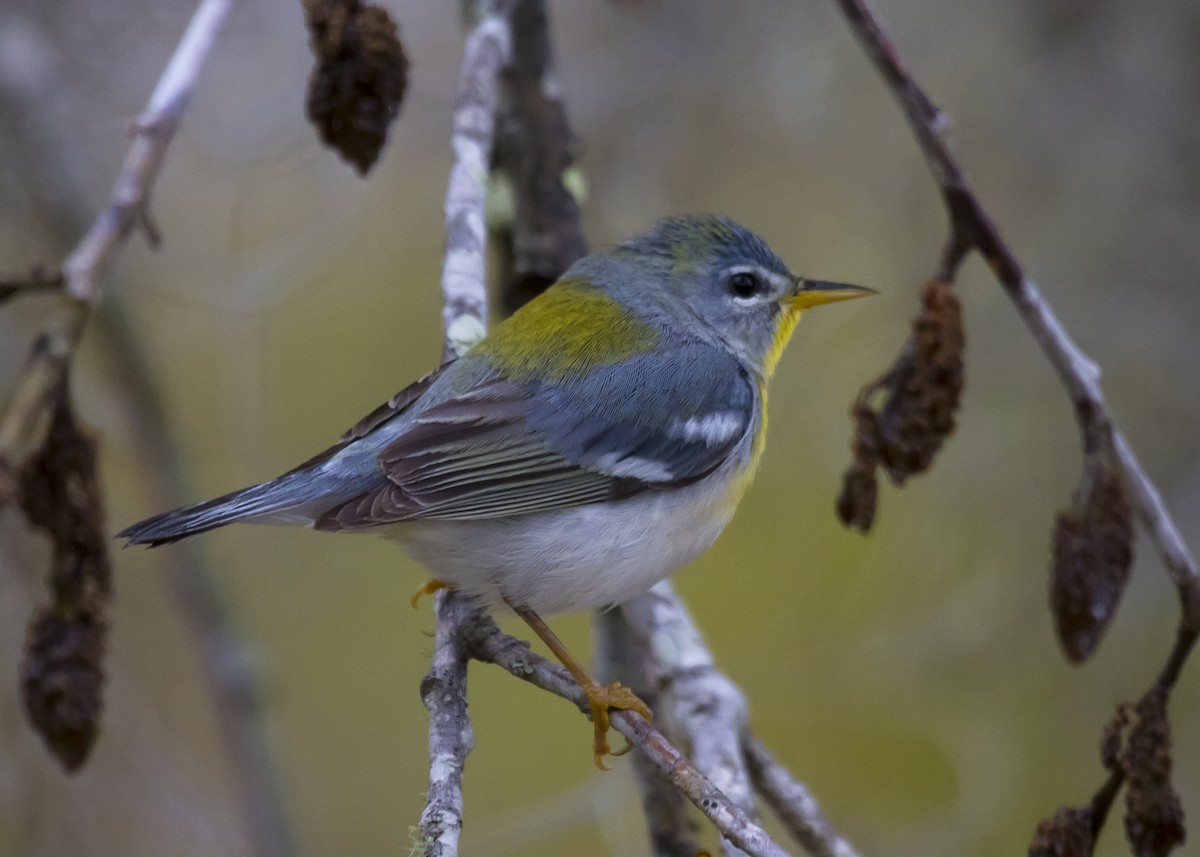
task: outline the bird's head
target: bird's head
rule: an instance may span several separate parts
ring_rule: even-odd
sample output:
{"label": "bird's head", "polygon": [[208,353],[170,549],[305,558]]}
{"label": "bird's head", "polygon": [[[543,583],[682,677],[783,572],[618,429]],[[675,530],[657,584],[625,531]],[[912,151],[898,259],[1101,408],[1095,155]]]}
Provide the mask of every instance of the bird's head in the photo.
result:
{"label": "bird's head", "polygon": [[812,280],[794,275],[758,235],[726,218],[708,215],[663,218],[648,232],[624,242],[604,256],[588,275],[590,279],[623,305],[659,326],[697,336],[723,346],[765,378],[771,374],[802,312],[813,306],[875,294],[873,290],[858,286]]}

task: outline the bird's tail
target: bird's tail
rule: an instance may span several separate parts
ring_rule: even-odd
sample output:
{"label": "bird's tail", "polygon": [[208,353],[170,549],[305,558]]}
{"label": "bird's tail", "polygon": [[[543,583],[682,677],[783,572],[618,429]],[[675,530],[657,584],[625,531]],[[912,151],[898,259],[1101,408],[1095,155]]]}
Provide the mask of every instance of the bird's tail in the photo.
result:
{"label": "bird's tail", "polygon": [[175,541],[238,521],[273,522],[304,522],[312,519],[305,507],[322,494],[311,473],[299,471],[287,474],[274,480],[224,495],[207,501],[158,514],[126,528],[115,537],[127,539],[127,545],[144,544],[155,546]]}

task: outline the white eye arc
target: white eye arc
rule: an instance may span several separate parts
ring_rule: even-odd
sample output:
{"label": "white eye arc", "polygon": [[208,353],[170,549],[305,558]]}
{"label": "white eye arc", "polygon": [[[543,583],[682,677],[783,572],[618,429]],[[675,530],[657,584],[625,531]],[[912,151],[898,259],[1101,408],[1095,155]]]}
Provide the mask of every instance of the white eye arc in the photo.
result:
{"label": "white eye arc", "polygon": [[736,268],[727,272],[724,283],[733,303],[742,307],[749,307],[761,304],[770,299],[774,277],[758,267]]}

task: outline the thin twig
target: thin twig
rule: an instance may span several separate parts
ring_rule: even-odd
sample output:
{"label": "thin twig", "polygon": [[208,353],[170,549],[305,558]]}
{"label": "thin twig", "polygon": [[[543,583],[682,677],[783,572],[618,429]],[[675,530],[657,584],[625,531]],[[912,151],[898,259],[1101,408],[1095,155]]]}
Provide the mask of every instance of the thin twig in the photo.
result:
{"label": "thin twig", "polygon": [[512,35],[506,15],[512,3],[507,0],[492,0],[483,4],[482,14],[467,38],[456,97],[452,146],[455,158],[450,173],[445,204],[445,234],[446,248],[442,274],[444,346],[444,360],[459,356],[483,337],[487,323],[485,189],[491,157],[500,71],[511,55]]}
{"label": "thin twig", "polygon": [[785,767],[779,763],[758,739],[746,733],[743,738],[742,747],[754,786],[786,828],[813,857],[859,857],[856,849],[836,832],[824,816],[817,802],[805,785],[795,779]]}
{"label": "thin twig", "polygon": [[[668,581],[662,581],[646,593],[625,605],[623,609],[635,636],[652,658],[665,709],[662,713],[675,733],[685,737],[693,762],[756,823],[757,813],[750,779],[742,752],[740,739],[747,726],[747,708],[745,699],[739,688],[715,667],[714,659],[694,621]],[[742,852],[723,841],[726,857],[738,857]]]}
{"label": "thin twig", "polygon": [[[948,119],[936,108],[899,59],[896,48],[864,0],[837,0],[850,26],[900,104],[930,168],[943,193],[954,238],[981,252],[1033,335],[1057,371],[1073,402],[1084,432],[1111,433],[1111,440],[1132,489],[1139,515],[1180,595],[1184,627],[1200,631],[1200,580],[1195,559],[1188,550],[1170,513],[1121,432],[1115,428],[1099,383],[1099,367],[1073,341],[1032,280],[1029,279],[972,190],[946,139]],[[959,254],[953,264],[962,262]]]}
{"label": "thin twig", "polygon": [[[700,850],[697,827],[687,800],[662,774],[645,754],[635,753],[629,757],[640,790],[653,857],[694,857]],[[597,612],[594,619],[597,671],[602,681],[619,681],[632,690],[655,712],[660,709],[660,698],[654,669],[647,649],[631,631],[622,608]]]}
{"label": "thin twig", "polygon": [[468,714],[466,689],[468,654],[463,643],[463,626],[474,619],[479,610],[467,599],[450,590],[437,593],[435,603],[436,625],[432,665],[421,685],[421,695],[429,716],[430,785],[425,809],[420,819],[420,830],[425,856],[430,857],[452,857],[458,853],[458,843],[463,824],[462,780],[466,756],[474,746],[474,736]]}
{"label": "thin twig", "polygon": [[[240,796],[243,816],[253,853],[262,857],[287,857],[298,853],[272,764],[266,718],[251,655],[236,632],[217,585],[195,545],[189,542],[164,555],[178,608],[195,640],[198,660],[207,681]],[[83,324],[99,297],[97,285],[134,225],[149,229],[148,238],[155,239],[146,214],[146,202],[170,138],[168,131],[177,127],[200,70],[234,4],[201,3],[137,124],[134,139],[110,199],[72,255],[77,290],[88,290],[89,299],[63,298],[65,312],[78,313]],[[159,508],[180,504],[188,495],[178,475],[177,456],[145,359],[127,326],[120,302],[95,316],[105,356],[117,362],[113,375],[123,380],[118,392],[134,400],[121,411],[128,415],[137,447],[145,454],[147,489]],[[88,225],[80,203],[64,204],[54,220],[74,232]],[[61,290],[66,280],[60,271],[51,275],[35,267],[28,277],[39,290]],[[43,333],[43,343],[58,342],[64,364],[70,360],[74,348],[59,335]],[[43,150],[58,141],[58,135],[49,132],[33,142]],[[48,372],[48,361],[34,356],[31,371]],[[37,405],[13,406],[9,413],[36,414]],[[23,443],[37,444],[37,431],[25,431]],[[42,382],[25,380],[19,388],[35,391]],[[69,156],[65,151],[56,151],[58,162]],[[6,428],[19,424],[23,417],[5,423]]]}
{"label": "thin twig", "polygon": [[198,75],[233,5],[233,0],[202,0],[135,126],[134,137],[109,198],[82,239],[61,266],[67,289],[56,310],[51,312],[33,348],[27,368],[17,383],[8,407],[0,419],[0,504],[6,499],[5,482],[22,467],[29,456],[40,447],[46,430],[52,392],[62,383],[100,290],[99,285],[118,251],[135,225],[144,221],[149,196],[169,144],[185,110]]}
{"label": "thin twig", "polygon": [[[1151,693],[1169,693],[1200,632],[1200,580],[1196,564],[1158,490],[1145,472],[1122,433],[1116,428],[1101,391],[1099,367],[1073,341],[1032,280],[1028,277],[972,190],[945,137],[947,122],[902,63],[895,47],[864,0],[837,0],[854,33],[900,104],[941,191],[950,220],[951,247],[979,250],[1058,374],[1075,407],[1085,451],[1105,448],[1119,463],[1132,490],[1134,505],[1180,597],[1181,614],[1176,643]],[[1122,767],[1113,768],[1089,806],[1092,836],[1097,835],[1126,776]],[[952,275],[962,260],[962,253],[946,254],[945,269]]]}
{"label": "thin twig", "polygon": [[[784,857],[787,853],[735,803],[695,766],[656,728],[635,712],[613,711],[612,727],[625,736],[652,761],[661,773],[713,822],[722,835],[752,857]],[[527,643],[501,632],[490,617],[481,615],[463,630],[472,656],[479,660],[500,666],[515,676],[571,702],[584,712],[589,710],[585,695],[566,670],[558,667],[531,651]]]}

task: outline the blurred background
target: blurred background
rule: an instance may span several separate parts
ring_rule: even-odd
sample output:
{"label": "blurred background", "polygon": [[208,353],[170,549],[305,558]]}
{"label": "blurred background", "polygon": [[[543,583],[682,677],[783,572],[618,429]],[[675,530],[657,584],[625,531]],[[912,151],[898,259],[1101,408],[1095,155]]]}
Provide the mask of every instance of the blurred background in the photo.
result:
{"label": "blurred background", "polygon": [[[1090,665],[1071,668],[1058,653],[1047,608],[1048,549],[1054,512],[1067,505],[1080,471],[1077,429],[1056,377],[983,265],[972,260],[960,279],[967,335],[967,384],[959,428],[930,473],[882,494],[876,528],[867,538],[843,529],[832,514],[852,430],[846,411],[857,389],[893,360],[946,233],[940,200],[898,111],[830,2],[551,2],[561,75],[590,190],[583,217],[592,244],[615,243],[668,212],[721,211],[759,231],[798,273],[875,286],[881,297],[810,314],[784,358],[772,392],[771,439],[759,480],[718,545],[676,578],[724,669],[749,695],[753,728],[816,794],[833,822],[867,855],[1023,854],[1036,822],[1062,803],[1084,803],[1102,780],[1096,741],[1116,702],[1140,696],[1161,664],[1175,635],[1176,595],[1145,538],[1114,626]],[[438,283],[451,106],[462,42],[456,4],[389,0],[412,64],[411,87],[381,162],[366,182],[317,142],[302,113],[310,57],[298,2],[262,0],[237,11],[198,87],[151,203],[165,242],[155,253],[136,235],[122,253],[73,378],[81,413],[103,436],[103,474],[112,531],[157,510],[117,353],[140,353],[160,394],[188,496],[197,500],[272,476],[323,448],[356,419],[437,363],[441,340]],[[876,4],[917,76],[953,119],[956,144],[983,201],[1080,346],[1100,363],[1112,409],[1195,550],[1200,548],[1200,53],[1200,6],[1189,0],[1020,0],[1011,4],[880,0]],[[199,541],[262,674],[274,759],[305,855],[406,854],[427,786],[426,721],[417,690],[431,651],[432,614],[406,602],[425,575],[390,543],[289,529],[240,527],[216,532]],[[46,546],[10,511],[0,517],[0,855],[249,855],[233,777],[194,645],[166,583],[169,551],[117,550],[105,724],[83,772],[66,777],[26,726],[16,690],[22,638],[48,560]],[[60,261],[109,193],[135,119],[193,9],[184,0],[7,0],[0,8],[0,271]],[[473,664],[470,700],[478,744],[467,766],[464,855],[639,855],[647,848],[628,763],[605,775],[591,767],[588,724],[575,710],[492,669]],[[1190,662],[1172,702],[1177,788],[1192,819],[1200,815],[1200,673]],[[0,310],[0,390],[9,390],[46,305],[26,298]],[[586,615],[554,623],[572,647],[591,649]],[[1127,854],[1116,813],[1097,853]]]}

